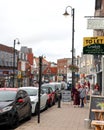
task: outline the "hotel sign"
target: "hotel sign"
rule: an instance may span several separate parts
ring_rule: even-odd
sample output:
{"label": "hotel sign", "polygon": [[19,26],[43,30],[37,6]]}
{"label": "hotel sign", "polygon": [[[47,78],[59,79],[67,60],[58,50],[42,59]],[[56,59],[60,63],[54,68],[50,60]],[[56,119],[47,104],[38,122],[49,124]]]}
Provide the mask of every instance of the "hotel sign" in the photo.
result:
{"label": "hotel sign", "polygon": [[104,36],[100,36],[98,37],[84,37],[83,40],[83,54],[93,54],[104,55]]}
{"label": "hotel sign", "polygon": [[88,19],[87,22],[87,29],[104,29],[104,18],[96,18],[92,19]]}

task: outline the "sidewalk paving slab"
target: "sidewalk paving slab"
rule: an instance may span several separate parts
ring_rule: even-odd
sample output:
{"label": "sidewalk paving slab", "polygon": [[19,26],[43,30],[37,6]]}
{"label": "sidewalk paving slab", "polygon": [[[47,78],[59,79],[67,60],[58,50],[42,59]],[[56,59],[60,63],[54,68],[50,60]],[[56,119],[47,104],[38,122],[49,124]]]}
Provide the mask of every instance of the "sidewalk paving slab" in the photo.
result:
{"label": "sidewalk paving slab", "polygon": [[91,129],[94,130],[92,128],[90,129],[89,129],[85,126],[84,121],[86,119],[88,119],[89,115],[89,104],[85,105],[85,107],[83,108],[77,108],[79,107],[74,108],[74,105],[73,107],[72,102],[61,102],[61,106],[59,109],[57,104],[53,106],[47,110],[43,112],[41,112],[40,117],[40,123],[38,123],[38,118],[37,116],[33,116],[33,118],[25,123],[22,124],[17,128],[14,130],[91,130]]}

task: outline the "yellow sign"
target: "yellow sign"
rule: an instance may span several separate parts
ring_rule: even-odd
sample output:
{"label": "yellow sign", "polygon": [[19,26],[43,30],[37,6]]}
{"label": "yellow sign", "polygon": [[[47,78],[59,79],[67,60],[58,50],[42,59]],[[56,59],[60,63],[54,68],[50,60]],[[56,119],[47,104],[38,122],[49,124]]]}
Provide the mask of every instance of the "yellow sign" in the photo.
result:
{"label": "yellow sign", "polygon": [[100,36],[96,37],[84,37],[83,40],[83,47],[88,46],[95,44],[104,44],[104,36]]}
{"label": "yellow sign", "polygon": [[18,79],[22,79],[20,78],[22,77],[20,73],[18,76]]}
{"label": "yellow sign", "polygon": [[22,75],[21,77],[21,71],[18,71],[18,77],[17,75],[18,79],[21,79]]}

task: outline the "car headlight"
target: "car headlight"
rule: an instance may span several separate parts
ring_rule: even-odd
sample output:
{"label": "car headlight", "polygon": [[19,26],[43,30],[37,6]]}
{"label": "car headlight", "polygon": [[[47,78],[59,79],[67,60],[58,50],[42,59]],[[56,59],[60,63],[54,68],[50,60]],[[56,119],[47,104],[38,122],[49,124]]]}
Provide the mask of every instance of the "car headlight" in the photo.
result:
{"label": "car headlight", "polygon": [[0,113],[3,113],[11,110],[12,108],[12,106],[7,106],[9,107],[6,107],[2,109],[0,109]]}

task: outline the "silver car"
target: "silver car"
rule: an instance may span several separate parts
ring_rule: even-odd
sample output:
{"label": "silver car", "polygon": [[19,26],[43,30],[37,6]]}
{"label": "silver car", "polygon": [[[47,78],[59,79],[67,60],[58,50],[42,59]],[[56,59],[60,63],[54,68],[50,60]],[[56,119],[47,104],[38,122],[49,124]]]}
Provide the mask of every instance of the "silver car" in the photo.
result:
{"label": "silver car", "polygon": [[[30,86],[26,87],[21,87],[18,89],[22,89],[26,91],[27,91],[27,92],[30,97],[31,102],[32,106],[32,114],[34,115],[38,113],[38,95],[39,87],[33,87]],[[40,110],[43,110],[48,108],[48,97],[46,93],[41,89],[40,96],[41,94],[40,99]]]}

